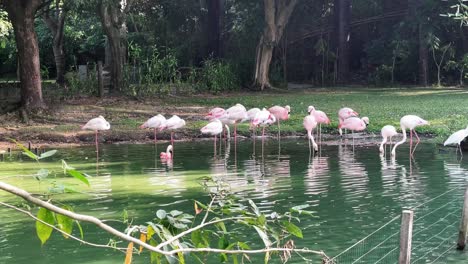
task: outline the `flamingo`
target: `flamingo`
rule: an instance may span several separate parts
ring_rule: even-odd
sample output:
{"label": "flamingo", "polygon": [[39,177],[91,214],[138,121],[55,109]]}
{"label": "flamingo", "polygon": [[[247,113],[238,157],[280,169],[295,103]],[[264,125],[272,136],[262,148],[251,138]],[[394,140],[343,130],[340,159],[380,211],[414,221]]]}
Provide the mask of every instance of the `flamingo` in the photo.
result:
{"label": "flamingo", "polygon": [[398,134],[395,127],[391,125],[387,125],[383,127],[382,126],[381,133],[383,139],[380,145],[380,149],[379,147],[380,153],[384,153],[384,144],[386,144],[388,139],[389,139],[391,145],[392,143],[392,137]]}
{"label": "flamingo", "polygon": [[[419,126],[425,125],[429,125],[429,122],[415,115],[404,115],[400,120],[400,125],[402,130],[403,138],[403,139],[395,144],[392,150],[392,151],[391,155],[394,157],[396,153],[396,148],[400,145],[406,142],[407,137],[406,134],[406,129],[410,129],[410,150],[412,146],[412,137],[413,131],[417,139],[417,145],[420,141],[420,140],[415,130],[416,127]],[[410,154],[413,155],[413,153]]]}
{"label": "flamingo", "polygon": [[276,117],[267,110],[264,107],[261,111],[256,114],[252,122],[252,125],[256,127],[261,125],[263,126],[262,135],[262,139],[264,136],[265,126],[270,125],[276,122]]}
{"label": "flamingo", "polygon": [[456,144],[457,146],[458,144],[457,148],[460,148],[460,152],[462,156],[463,156],[460,144],[468,135],[468,125],[465,129],[459,130],[455,132],[451,135],[449,137],[444,143],[444,146]]}
{"label": "flamingo", "polygon": [[215,119],[215,120],[211,122],[199,130],[204,134],[210,134],[214,136],[214,147],[216,151],[216,136],[221,133],[222,133],[223,129],[223,125],[221,121],[219,119]]}
{"label": "flamingo", "polygon": [[167,119],[165,123],[160,127],[160,131],[163,131],[164,129],[171,130],[171,145],[174,145],[173,134],[174,134],[174,130],[184,127],[186,124],[186,122],[182,119],[176,115],[173,115],[171,118]]}
{"label": "flamingo", "polygon": [[236,140],[237,136],[237,123],[239,123],[248,118],[246,108],[242,105],[238,103],[238,104],[227,109],[225,113],[227,119],[234,124],[234,137]]}
{"label": "flamingo", "polygon": [[81,126],[81,129],[86,130],[84,129],[90,130],[94,130],[95,132],[95,137],[96,151],[98,151],[98,131],[103,130],[108,130],[110,129],[110,125],[109,122],[107,122],[103,116],[99,116],[99,117],[89,120],[85,125]]}
{"label": "flamingo", "polygon": [[343,128],[351,130],[353,134],[353,147],[354,145],[354,131],[364,131],[369,123],[369,119],[368,117],[364,117],[360,118],[355,116],[345,119],[338,127],[339,129]]}
{"label": "flamingo", "polygon": [[313,114],[318,125],[319,125],[319,128],[318,135],[319,133],[321,138],[321,124],[330,124],[330,120],[326,114],[323,111],[317,110],[312,106],[310,106],[308,107],[308,111],[309,115],[312,111],[312,107],[314,109]]}
{"label": "flamingo", "polygon": [[[307,131],[309,146],[309,150],[311,141],[314,149],[314,151],[318,151],[318,147],[316,143],[312,134],[312,130],[316,128],[318,123],[317,122],[316,118],[315,118],[313,113],[315,110],[316,109],[312,109],[310,114],[305,117],[303,121],[303,123],[304,127]],[[310,111],[310,106],[309,109]]]}
{"label": "flamingo", "polygon": [[166,118],[160,114],[156,115],[158,116],[154,116],[146,121],[145,123],[140,126],[140,128],[153,128],[154,130],[154,141],[156,144],[157,140],[157,129],[164,125],[165,121],[166,123]]}
{"label": "flamingo", "polygon": [[173,158],[173,146],[171,145],[170,144],[167,148],[166,152],[161,152],[160,154],[160,158],[163,160],[172,160]]}
{"label": "flamingo", "polygon": [[259,108],[252,108],[247,111],[247,118],[242,121],[249,121],[251,129],[253,126],[254,132],[254,136],[256,133],[256,127],[252,125],[252,123],[257,113],[261,111]]}
{"label": "flamingo", "polygon": [[289,105],[284,106],[286,107],[277,106],[277,105],[268,109],[268,110],[276,119],[278,126],[278,137],[280,137],[280,120],[285,120],[289,119],[291,109]]}
{"label": "flamingo", "polygon": [[214,119],[219,119],[225,115],[225,109],[219,107],[215,107],[209,111],[207,116],[205,117],[208,118],[211,122]]}
{"label": "flamingo", "polygon": [[342,137],[342,130],[340,126],[341,125],[342,125],[345,119],[352,117],[357,117],[359,114],[352,109],[347,107],[343,107],[345,108],[341,108],[338,112],[339,126],[338,125],[340,137],[341,135]]}

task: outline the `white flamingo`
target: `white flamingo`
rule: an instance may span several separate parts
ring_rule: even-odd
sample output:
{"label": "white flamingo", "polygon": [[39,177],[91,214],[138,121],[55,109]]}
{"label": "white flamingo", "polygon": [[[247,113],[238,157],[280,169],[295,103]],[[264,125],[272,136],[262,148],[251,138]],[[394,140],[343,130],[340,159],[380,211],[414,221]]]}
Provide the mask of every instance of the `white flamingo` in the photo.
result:
{"label": "white flamingo", "polygon": [[149,119],[143,124],[139,127],[142,128],[153,128],[154,130],[154,141],[156,144],[157,140],[157,129],[159,129],[163,126],[166,121],[166,118],[160,114],[159,114],[155,116],[154,116]]}
{"label": "white flamingo", "polygon": [[86,130],[91,130],[95,131],[95,137],[96,151],[98,151],[98,131],[104,130],[108,130],[110,129],[110,125],[109,122],[107,122],[103,116],[99,116],[99,117],[89,120],[85,125],[81,126],[81,129]]}
{"label": "white flamingo", "polygon": [[[419,137],[414,129],[418,126],[429,125],[429,122],[415,115],[405,115],[407,116],[403,116],[400,120],[400,125],[402,130],[403,138],[402,140],[396,143],[392,150],[391,154],[394,158],[396,154],[396,148],[400,145],[406,142],[407,137],[406,134],[406,129],[410,130],[410,150],[411,152],[412,144],[412,139],[413,131],[417,139],[417,145],[420,141]],[[412,157],[414,150],[411,154]]]}

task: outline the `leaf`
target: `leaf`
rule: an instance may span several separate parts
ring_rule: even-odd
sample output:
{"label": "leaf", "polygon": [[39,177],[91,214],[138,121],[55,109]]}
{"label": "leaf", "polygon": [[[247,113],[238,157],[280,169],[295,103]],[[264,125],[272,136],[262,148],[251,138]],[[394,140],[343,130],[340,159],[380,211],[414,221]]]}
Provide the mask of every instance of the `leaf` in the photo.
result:
{"label": "leaf", "polygon": [[198,205],[196,201],[194,203],[194,208],[196,216],[197,215],[201,213],[203,209],[199,208],[198,209]]}
{"label": "leaf", "polygon": [[[145,243],[146,243],[147,235],[148,234],[142,233],[140,235],[140,241],[141,241]],[[142,252],[143,248],[140,244],[139,253],[140,253]]]}
{"label": "leaf", "polygon": [[39,170],[38,171],[34,177],[36,180],[40,181],[45,178],[49,175],[49,171],[46,169],[43,168]]}
{"label": "leaf", "polygon": [[303,238],[303,235],[301,229],[297,226],[292,223],[287,221],[283,221],[282,223],[283,225],[289,233],[297,237],[302,238]]}
{"label": "leaf", "polygon": [[159,209],[156,213],[156,215],[159,219],[164,220],[162,219],[166,218],[167,214],[165,210]]}
{"label": "leaf", "polygon": [[132,260],[133,252],[133,242],[130,242],[127,248],[126,253],[125,264],[131,264]]}
{"label": "leaf", "polygon": [[239,247],[244,250],[250,250],[250,248],[246,243],[238,241],[237,243],[238,247]]}
{"label": "leaf", "polygon": [[38,159],[42,159],[53,156],[55,153],[56,155],[57,150],[52,150],[45,152],[41,154],[38,158]]}
{"label": "leaf", "polygon": [[263,226],[265,226],[266,220],[266,218],[264,214],[261,214],[257,219],[258,225]]}
{"label": "leaf", "polygon": [[249,199],[248,201],[252,208],[255,214],[258,216],[260,215],[260,212],[258,208],[255,203],[251,200]]}
{"label": "leaf", "polygon": [[177,210],[173,210],[169,213],[174,217],[176,217],[184,213],[182,212]]}
{"label": "leaf", "polygon": [[154,234],[156,233],[153,227],[154,226],[149,225],[147,228],[147,241],[151,239]]}
{"label": "leaf", "polygon": [[[63,237],[67,239],[72,232],[73,226],[73,219],[70,218],[66,216],[60,214],[56,214],[57,224],[58,224],[58,228],[66,233],[66,234],[65,234],[62,233]],[[67,210],[69,210],[68,207]],[[69,235],[66,235],[67,233]]]}
{"label": "leaf", "polygon": [[[151,263],[155,263],[160,264],[161,262],[161,257],[162,255],[158,253],[151,251],[150,254]],[[157,243],[155,241],[151,240],[150,243],[150,245],[155,246],[157,246]]]}
{"label": "leaf", "polygon": [[227,231],[227,230],[225,226],[224,222],[218,222],[216,225],[219,229],[223,231],[223,233],[225,233],[226,235]]}
{"label": "leaf", "polygon": [[263,241],[265,245],[266,248],[270,247],[272,243],[271,242],[269,239],[267,234],[262,230],[259,227],[255,226],[254,227],[259,235]]}
{"label": "leaf", "polygon": [[79,221],[75,220],[75,224],[76,223],[78,228],[80,232],[81,239],[85,238],[84,237],[84,234],[81,224],[80,225]]}
{"label": "leaf", "polygon": [[67,170],[67,174],[81,181],[87,185],[90,186],[88,179],[84,175],[84,174],[75,170],[71,169],[72,170]]}
{"label": "leaf", "polygon": [[[53,228],[39,221],[36,221],[36,232],[38,236],[41,241],[41,245],[45,244],[45,242],[49,239],[51,234],[53,230]],[[40,208],[38,212],[37,217],[38,219],[43,221],[48,224],[53,225],[55,221],[53,212],[52,212],[45,208]]]}

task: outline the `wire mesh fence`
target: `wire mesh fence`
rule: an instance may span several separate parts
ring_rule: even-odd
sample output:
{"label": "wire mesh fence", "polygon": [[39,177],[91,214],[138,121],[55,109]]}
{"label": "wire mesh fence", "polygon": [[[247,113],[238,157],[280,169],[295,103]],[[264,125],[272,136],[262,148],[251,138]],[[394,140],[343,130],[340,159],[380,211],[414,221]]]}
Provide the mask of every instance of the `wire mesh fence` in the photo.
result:
{"label": "wire mesh fence", "polygon": [[[443,263],[444,256],[455,250],[462,211],[463,203],[463,188],[456,188],[447,191],[419,205],[409,209],[414,211],[412,244],[411,259],[411,263]],[[387,223],[326,262],[330,264],[337,264],[348,263],[352,264],[365,263],[398,263],[400,240],[400,234],[401,216],[399,215],[393,218]]]}

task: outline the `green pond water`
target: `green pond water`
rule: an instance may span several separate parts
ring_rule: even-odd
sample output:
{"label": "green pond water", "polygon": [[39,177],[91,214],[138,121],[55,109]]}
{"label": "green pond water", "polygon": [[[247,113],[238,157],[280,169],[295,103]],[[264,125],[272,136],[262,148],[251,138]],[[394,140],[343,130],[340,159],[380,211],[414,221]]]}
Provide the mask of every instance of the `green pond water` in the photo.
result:
{"label": "green pond water", "polygon": [[[193,213],[193,199],[207,203],[210,197],[200,184],[200,177],[210,175],[229,183],[233,192],[246,201],[251,198],[264,213],[284,212],[295,205],[308,204],[315,217],[302,216],[299,225],[303,229],[304,239],[295,239],[295,246],[324,251],[329,257],[336,255],[399,215],[403,209],[420,205],[415,212],[414,242],[413,263],[468,263],[468,254],[453,249],[457,234],[464,189],[468,175],[468,156],[463,160],[457,159],[453,149],[444,149],[434,144],[420,144],[410,161],[408,145],[398,148],[396,160],[379,156],[377,145],[367,146],[335,145],[323,146],[319,154],[310,157],[306,139],[281,140],[281,148],[276,140],[266,140],[262,150],[261,140],[256,140],[255,148],[252,140],[241,140],[227,148],[223,145],[220,155],[214,157],[212,142],[207,141],[180,143],[175,144],[175,158],[172,164],[160,163],[159,154],[168,144],[148,145],[101,145],[98,163],[93,146],[61,149],[55,156],[42,162],[40,166],[24,157],[15,157],[0,162],[0,179],[34,193],[46,190],[50,184],[40,183],[30,177],[11,177],[34,174],[40,167],[60,169],[59,159],[64,159],[71,165],[92,176],[90,189],[70,178],[58,179],[84,193],[59,195],[53,199],[73,205],[76,212],[88,214],[104,219],[120,219],[124,208],[135,223],[144,223],[153,219],[158,209],[171,210],[175,209]],[[0,206],[0,263],[87,263],[91,264],[123,263],[124,256],[120,252],[82,245],[55,232],[42,248],[36,235],[34,221],[19,213]],[[398,245],[398,235],[386,237],[398,231],[400,219],[397,219],[360,245],[341,256],[338,263],[373,263],[382,258],[379,263],[397,263],[398,253],[394,248]],[[111,236],[89,224],[83,224],[86,241],[106,244]],[[239,235],[245,241],[250,241],[252,247],[262,247],[261,242],[252,240],[254,229]],[[20,199],[0,191],[0,200],[19,205]],[[134,263],[149,263],[149,253],[134,256]],[[292,263],[305,263],[304,259],[293,255]],[[360,256],[373,247],[378,248],[359,260]],[[123,231],[125,225],[110,223]],[[261,263],[262,255],[251,262]],[[271,263],[281,263],[277,257]],[[218,263],[218,257],[209,262]]]}

